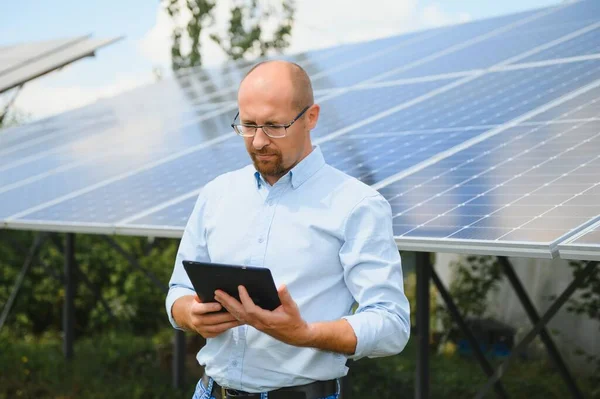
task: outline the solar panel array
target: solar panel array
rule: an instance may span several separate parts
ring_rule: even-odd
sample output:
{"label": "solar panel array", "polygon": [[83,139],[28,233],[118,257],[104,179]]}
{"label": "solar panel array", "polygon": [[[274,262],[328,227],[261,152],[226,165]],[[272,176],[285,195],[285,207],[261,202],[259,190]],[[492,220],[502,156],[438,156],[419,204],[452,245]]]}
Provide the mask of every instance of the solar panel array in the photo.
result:
{"label": "solar panel array", "polygon": [[[312,134],[314,143],[320,145],[329,163],[379,190],[392,204],[395,236],[400,249],[499,254],[544,257],[556,256],[559,244],[600,219],[600,2],[582,1],[527,12],[282,57],[300,64],[311,74],[317,101],[322,106],[321,119]],[[201,187],[217,175],[245,166],[250,162],[242,141],[229,126],[237,110],[236,92],[240,79],[254,62],[242,61],[211,69],[190,67],[172,78],[67,113],[0,133],[0,220],[7,228],[180,237]],[[587,238],[599,242],[596,228]]]}

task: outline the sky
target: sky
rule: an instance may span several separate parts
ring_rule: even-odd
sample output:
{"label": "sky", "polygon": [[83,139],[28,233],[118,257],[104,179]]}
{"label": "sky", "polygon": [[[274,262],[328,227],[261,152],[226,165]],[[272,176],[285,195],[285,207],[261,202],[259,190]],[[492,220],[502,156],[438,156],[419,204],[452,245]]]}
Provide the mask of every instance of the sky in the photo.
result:
{"label": "sky", "polygon": [[[28,115],[28,120],[35,120],[88,104],[100,98],[109,97],[138,86],[151,83],[154,79],[153,69],[159,68],[165,77],[170,75],[170,37],[174,23],[164,9],[164,3],[159,0],[104,0],[100,1],[62,0],[22,0],[3,3],[0,15],[0,46],[44,40],[90,35],[95,38],[123,37],[119,41],[97,51],[96,56],[78,61],[62,69],[27,83],[17,97],[14,107]],[[518,12],[557,4],[561,0],[508,0],[498,1],[466,0],[296,0],[296,14],[289,53],[372,39],[406,32]],[[207,66],[219,64],[225,60],[224,52],[206,39],[203,51],[204,62]],[[215,17],[215,29],[223,29],[226,25],[229,7],[238,0],[218,0]]]}

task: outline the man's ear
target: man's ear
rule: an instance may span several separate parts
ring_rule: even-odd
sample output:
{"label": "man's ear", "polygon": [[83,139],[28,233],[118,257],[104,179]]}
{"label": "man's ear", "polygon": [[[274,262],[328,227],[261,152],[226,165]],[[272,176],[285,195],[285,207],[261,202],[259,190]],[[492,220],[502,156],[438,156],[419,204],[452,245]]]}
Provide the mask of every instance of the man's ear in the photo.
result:
{"label": "man's ear", "polygon": [[307,126],[309,130],[311,130],[315,128],[317,124],[320,113],[320,107],[318,104],[314,104],[308,111],[307,109]]}

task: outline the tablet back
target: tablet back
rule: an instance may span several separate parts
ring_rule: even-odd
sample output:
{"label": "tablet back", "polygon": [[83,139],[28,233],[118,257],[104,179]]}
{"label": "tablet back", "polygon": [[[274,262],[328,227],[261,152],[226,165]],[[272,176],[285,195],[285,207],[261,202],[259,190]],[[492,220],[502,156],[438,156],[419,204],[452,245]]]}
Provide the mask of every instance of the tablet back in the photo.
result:
{"label": "tablet back", "polygon": [[200,262],[184,260],[183,264],[186,271],[198,296],[202,302],[215,302],[214,296],[214,292],[219,289],[224,291],[239,301],[238,285],[243,285],[256,305],[264,309],[273,310],[278,307],[280,303],[275,284],[270,269],[259,267]]}

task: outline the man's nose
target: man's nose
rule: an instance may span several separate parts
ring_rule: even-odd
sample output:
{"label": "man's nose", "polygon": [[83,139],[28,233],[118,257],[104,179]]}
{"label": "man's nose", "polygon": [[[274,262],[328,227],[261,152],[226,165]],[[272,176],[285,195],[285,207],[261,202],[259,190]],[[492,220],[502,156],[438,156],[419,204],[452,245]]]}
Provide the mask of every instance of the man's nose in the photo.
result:
{"label": "man's nose", "polygon": [[262,129],[263,128],[257,128],[255,136],[253,138],[252,144],[255,149],[260,150],[264,147],[268,145],[270,142],[270,138],[266,135]]}

